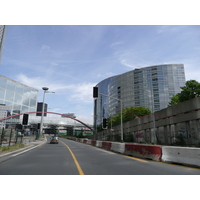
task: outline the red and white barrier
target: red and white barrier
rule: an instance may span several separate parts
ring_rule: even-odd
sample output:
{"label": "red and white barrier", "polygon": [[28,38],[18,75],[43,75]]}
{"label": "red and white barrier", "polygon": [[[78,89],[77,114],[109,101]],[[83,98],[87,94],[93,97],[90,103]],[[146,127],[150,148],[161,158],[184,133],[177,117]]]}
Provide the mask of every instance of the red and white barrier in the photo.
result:
{"label": "red and white barrier", "polygon": [[161,161],[162,155],[162,147],[160,146],[149,145],[135,144],[125,144],[125,150],[124,154],[129,155],[130,155],[141,158],[149,159],[157,161]]}
{"label": "red and white barrier", "polygon": [[96,142],[96,146],[101,148],[102,146],[102,141],[97,140]]}
{"label": "red and white barrier", "polygon": [[103,141],[102,144],[102,148],[108,150],[112,149],[111,148],[111,142],[109,142]]}
{"label": "red and white barrier", "polygon": [[200,166],[200,148],[181,147],[167,146],[150,145],[140,144],[134,144],[126,143],[112,142],[95,140],[81,139],[77,139],[76,141],[89,144],[98,147],[108,150],[123,154],[141,158],[154,160],[156,161],[171,162],[183,164],[188,165]]}
{"label": "red and white barrier", "polygon": [[91,145],[91,139],[88,139],[86,143],[90,145]]}
{"label": "red and white barrier", "polygon": [[96,140],[92,140],[91,143],[91,145],[96,146]]}
{"label": "red and white barrier", "polygon": [[124,154],[125,148],[125,143],[121,143],[113,142],[112,142],[111,147],[110,151],[111,150],[118,153]]}

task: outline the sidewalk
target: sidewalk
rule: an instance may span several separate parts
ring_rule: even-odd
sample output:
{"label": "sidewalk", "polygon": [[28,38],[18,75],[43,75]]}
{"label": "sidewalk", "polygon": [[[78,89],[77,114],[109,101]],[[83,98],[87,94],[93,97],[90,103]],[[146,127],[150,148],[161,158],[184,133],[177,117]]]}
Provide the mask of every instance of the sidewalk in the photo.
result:
{"label": "sidewalk", "polygon": [[1,152],[0,153],[0,157],[1,157],[15,153],[21,151],[30,149],[35,146],[36,147],[41,145],[47,142],[47,139],[45,134],[44,137],[40,138],[37,140],[31,140],[27,143],[23,143],[25,144],[25,147],[20,148],[16,150],[9,150]]}

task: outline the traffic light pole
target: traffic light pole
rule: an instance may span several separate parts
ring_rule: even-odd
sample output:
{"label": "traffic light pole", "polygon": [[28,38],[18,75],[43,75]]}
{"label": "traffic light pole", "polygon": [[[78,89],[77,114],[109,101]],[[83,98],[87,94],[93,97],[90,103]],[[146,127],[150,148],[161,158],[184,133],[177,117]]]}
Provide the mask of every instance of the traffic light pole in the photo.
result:
{"label": "traffic light pole", "polygon": [[120,105],[121,109],[120,117],[121,119],[121,142],[123,142],[123,128],[122,115],[122,100],[119,99],[111,96],[109,96],[101,93],[97,93],[103,96],[105,96],[116,100],[120,101],[121,107]]}

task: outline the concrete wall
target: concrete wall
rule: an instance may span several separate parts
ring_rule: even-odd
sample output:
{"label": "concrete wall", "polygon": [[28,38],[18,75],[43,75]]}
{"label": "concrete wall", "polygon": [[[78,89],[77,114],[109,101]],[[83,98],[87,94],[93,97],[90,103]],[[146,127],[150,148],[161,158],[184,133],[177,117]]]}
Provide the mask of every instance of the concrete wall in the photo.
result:
{"label": "concrete wall", "polygon": [[[200,145],[200,97],[198,97],[181,103],[175,106],[172,106],[162,110],[155,112],[154,117],[155,115],[155,124],[156,142],[157,144],[168,145],[176,144],[189,145]],[[139,143],[154,143],[155,136],[154,132],[153,123],[153,116],[151,115],[149,116],[141,117],[125,123],[123,124],[124,138],[127,134],[131,134],[133,137],[133,141]],[[99,132],[97,138],[100,140],[106,140],[109,134],[111,136],[116,135],[120,135],[120,126],[113,127],[114,131],[110,132],[110,130],[106,130]],[[95,134],[93,138],[96,138]]]}

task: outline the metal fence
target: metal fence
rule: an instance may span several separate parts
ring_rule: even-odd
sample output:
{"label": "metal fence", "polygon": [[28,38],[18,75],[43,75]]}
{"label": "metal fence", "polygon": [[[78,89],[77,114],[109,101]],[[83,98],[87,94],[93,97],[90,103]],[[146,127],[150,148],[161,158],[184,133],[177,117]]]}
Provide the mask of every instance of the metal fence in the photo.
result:
{"label": "metal fence", "polygon": [[27,144],[38,139],[39,135],[37,131],[27,133],[22,130],[21,130],[10,128],[7,129],[3,128],[1,129],[0,130],[0,147],[7,146],[11,146],[15,144]]}

